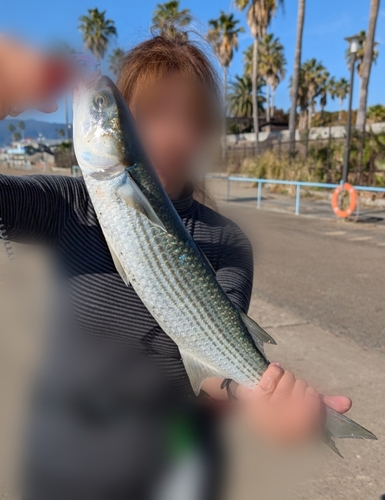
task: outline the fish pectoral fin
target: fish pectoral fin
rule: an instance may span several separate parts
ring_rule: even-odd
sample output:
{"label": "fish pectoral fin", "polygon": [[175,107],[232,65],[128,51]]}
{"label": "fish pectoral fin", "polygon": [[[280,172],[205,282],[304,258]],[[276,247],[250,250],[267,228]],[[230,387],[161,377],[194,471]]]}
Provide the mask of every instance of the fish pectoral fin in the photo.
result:
{"label": "fish pectoral fin", "polygon": [[108,247],[113,261],[116,269],[126,285],[129,286],[130,284],[129,280],[124,270],[119,258],[113,249],[110,243],[107,238],[105,238]]}
{"label": "fish pectoral fin", "polygon": [[155,225],[166,231],[164,225],[154,210],[151,204],[131,176],[127,170],[127,177],[124,182],[117,189],[117,194],[125,203],[139,212],[145,216]]}
{"label": "fish pectoral fin", "polygon": [[186,351],[180,350],[180,352],[186,371],[195,394],[198,395],[201,389],[201,387],[205,379],[214,377],[215,378],[226,378],[226,375],[220,373],[214,368],[207,365],[203,363],[195,357]]}
{"label": "fish pectoral fin", "polygon": [[269,344],[275,345],[277,344],[275,340],[262,328],[251,318],[241,311],[240,313],[243,321],[250,335],[258,348],[263,350],[263,344]]}

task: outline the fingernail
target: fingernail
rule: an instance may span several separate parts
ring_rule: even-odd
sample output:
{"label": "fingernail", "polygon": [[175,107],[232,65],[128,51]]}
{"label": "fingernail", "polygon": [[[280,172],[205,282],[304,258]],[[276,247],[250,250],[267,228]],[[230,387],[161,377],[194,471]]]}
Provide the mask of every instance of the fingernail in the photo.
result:
{"label": "fingernail", "polygon": [[276,362],[270,364],[273,366],[277,366],[276,367],[282,368],[282,365],[280,363]]}
{"label": "fingernail", "polygon": [[306,391],[309,396],[316,396],[317,394],[316,390],[315,389],[311,387],[307,387]]}

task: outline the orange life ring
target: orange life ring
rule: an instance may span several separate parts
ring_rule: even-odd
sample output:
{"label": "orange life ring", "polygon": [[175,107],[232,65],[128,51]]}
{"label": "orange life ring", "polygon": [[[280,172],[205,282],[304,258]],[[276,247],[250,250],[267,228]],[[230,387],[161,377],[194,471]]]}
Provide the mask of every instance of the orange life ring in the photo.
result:
{"label": "orange life ring", "polygon": [[[337,217],[346,218],[350,216],[354,211],[356,207],[357,203],[357,193],[353,186],[346,182],[344,184],[337,187],[333,193],[332,198],[332,203],[331,201],[332,208]],[[349,207],[345,210],[340,209],[339,204],[339,197],[342,191],[348,192],[350,200]]]}

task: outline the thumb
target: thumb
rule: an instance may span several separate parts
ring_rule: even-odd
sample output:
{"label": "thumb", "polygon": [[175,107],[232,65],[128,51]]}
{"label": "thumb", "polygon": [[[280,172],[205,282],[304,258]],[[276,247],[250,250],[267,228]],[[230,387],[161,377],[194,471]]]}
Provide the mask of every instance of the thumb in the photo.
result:
{"label": "thumb", "polygon": [[352,405],[352,401],[348,398],[343,396],[324,396],[323,399],[324,403],[331,408],[340,413],[345,413],[350,409]]}

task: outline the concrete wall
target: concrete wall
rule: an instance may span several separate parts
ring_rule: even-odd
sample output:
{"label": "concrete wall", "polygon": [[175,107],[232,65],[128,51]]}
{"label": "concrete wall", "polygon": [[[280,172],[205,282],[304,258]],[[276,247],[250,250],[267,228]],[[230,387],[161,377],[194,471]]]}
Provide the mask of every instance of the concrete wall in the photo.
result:
{"label": "concrete wall", "polygon": [[[321,139],[328,138],[329,134],[334,138],[344,138],[346,135],[346,126],[334,126],[332,127],[317,127],[311,128],[309,138],[312,139]],[[278,141],[280,137],[283,142],[289,142],[289,130],[282,130],[284,131],[264,132],[259,132],[259,141],[262,142],[270,138],[276,138]],[[232,145],[242,141],[250,142],[254,142],[255,138],[255,133],[245,133],[243,134],[237,134],[227,135],[227,141],[228,145]],[[385,122],[366,125],[366,130],[376,133],[385,132]],[[296,129],[296,140],[300,140],[301,136],[300,132]]]}

